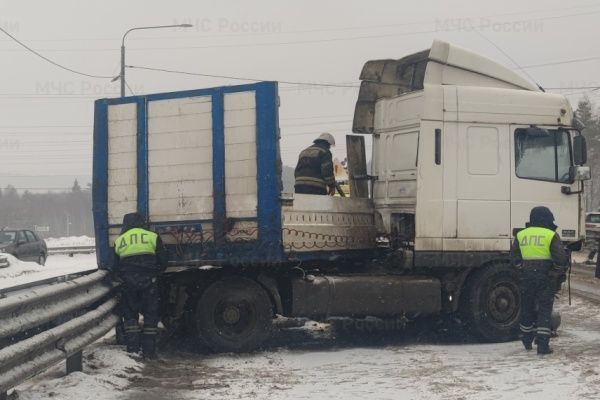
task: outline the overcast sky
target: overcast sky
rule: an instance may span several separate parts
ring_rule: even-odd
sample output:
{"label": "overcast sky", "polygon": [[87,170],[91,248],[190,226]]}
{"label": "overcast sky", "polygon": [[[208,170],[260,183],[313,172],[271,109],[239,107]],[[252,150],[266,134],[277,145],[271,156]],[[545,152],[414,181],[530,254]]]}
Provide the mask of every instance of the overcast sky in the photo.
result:
{"label": "overcast sky", "polygon": [[[441,39],[481,53],[512,68],[516,65],[489,42],[496,44],[541,85],[569,95],[574,108],[583,91],[569,87],[600,86],[600,1],[514,0],[488,2],[478,1],[297,1],[143,1],[105,0],[101,2],[74,0],[35,1],[28,0],[0,1],[0,26],[41,53],[63,65],[89,74],[118,76],[120,39],[127,29],[138,26],[191,23],[193,28],[132,32],[127,39],[127,64],[199,73],[298,82],[356,84],[364,62],[370,59],[397,58],[430,47],[432,39]],[[0,36],[0,187],[11,183],[20,188],[67,188],[76,176],[83,185],[91,181],[93,99],[118,96],[119,83],[104,79],[87,78],[62,70],[35,56],[4,36]],[[351,132],[351,123],[357,92],[355,88],[322,88],[281,84],[280,89],[281,100],[282,156],[285,164],[294,166],[298,151],[322,131],[329,131],[336,135],[339,144],[333,153],[341,159],[345,157],[344,134]],[[233,80],[128,69],[127,82],[135,94],[200,88],[241,83]],[[600,90],[586,93],[593,99],[600,100]]]}

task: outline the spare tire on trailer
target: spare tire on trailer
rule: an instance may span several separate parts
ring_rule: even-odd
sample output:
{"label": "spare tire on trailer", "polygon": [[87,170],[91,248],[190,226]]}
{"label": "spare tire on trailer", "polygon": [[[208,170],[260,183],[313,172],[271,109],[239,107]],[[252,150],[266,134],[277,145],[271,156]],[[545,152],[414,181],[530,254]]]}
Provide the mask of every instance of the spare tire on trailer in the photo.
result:
{"label": "spare tire on trailer", "polygon": [[215,352],[235,352],[250,351],[260,347],[263,342],[268,339],[272,331],[273,307],[269,295],[259,284],[250,279],[242,277],[228,277],[213,283],[204,290],[197,302],[195,314],[195,323],[197,333],[202,342]]}
{"label": "spare tire on trailer", "polygon": [[519,330],[521,298],[520,294],[518,273],[510,264],[499,263],[490,265],[476,272],[469,278],[461,299],[461,308],[463,319],[466,323],[468,330],[484,341],[499,342],[513,340],[518,337]]}

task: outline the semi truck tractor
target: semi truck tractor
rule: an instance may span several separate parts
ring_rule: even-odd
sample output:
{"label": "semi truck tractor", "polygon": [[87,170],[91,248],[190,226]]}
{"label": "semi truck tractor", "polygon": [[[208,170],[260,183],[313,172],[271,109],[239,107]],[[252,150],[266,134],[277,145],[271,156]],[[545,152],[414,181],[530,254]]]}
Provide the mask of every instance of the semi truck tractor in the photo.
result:
{"label": "semi truck tractor", "polygon": [[[150,227],[160,234],[169,254],[169,266],[161,280],[163,323],[170,330],[186,328],[214,351],[243,351],[257,348],[270,336],[275,315],[322,320],[333,317],[409,318],[421,315],[455,316],[474,334],[485,341],[504,341],[516,338],[520,312],[520,297],[517,274],[510,264],[509,252],[513,238],[526,225],[531,207],[545,205],[553,211],[564,246],[579,247],[585,233],[583,180],[589,179],[585,141],[570,104],[564,96],[546,93],[510,69],[479,55],[441,41],[434,41],[430,49],[401,58],[367,61],[360,75],[361,85],[354,112],[353,134],[347,136],[348,168],[351,196],[343,197],[282,193],[280,144],[278,83],[269,82],[99,100],[95,102],[93,186],[95,229],[99,267],[109,268],[123,214],[137,211],[146,217]],[[372,168],[368,172],[364,136],[372,135]]]}

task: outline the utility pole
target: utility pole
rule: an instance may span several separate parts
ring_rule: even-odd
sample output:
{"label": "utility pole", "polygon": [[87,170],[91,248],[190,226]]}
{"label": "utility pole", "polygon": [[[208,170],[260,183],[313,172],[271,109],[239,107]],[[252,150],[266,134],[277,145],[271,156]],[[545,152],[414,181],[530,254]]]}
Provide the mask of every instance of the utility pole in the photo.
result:
{"label": "utility pole", "polygon": [[175,25],[164,25],[156,26],[138,27],[132,28],[126,31],[122,38],[121,52],[120,75],[119,74],[120,82],[120,91],[121,97],[125,97],[125,89],[126,85],[125,72],[126,65],[125,64],[125,38],[131,31],[138,30],[160,29],[167,28],[177,28],[179,27],[184,28],[188,28],[194,26],[190,24],[177,24]]}

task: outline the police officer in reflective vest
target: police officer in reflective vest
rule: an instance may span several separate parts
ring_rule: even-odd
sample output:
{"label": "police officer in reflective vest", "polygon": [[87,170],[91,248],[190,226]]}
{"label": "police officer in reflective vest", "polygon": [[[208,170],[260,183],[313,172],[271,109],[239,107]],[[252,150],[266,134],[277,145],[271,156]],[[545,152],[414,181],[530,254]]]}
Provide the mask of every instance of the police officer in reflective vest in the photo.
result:
{"label": "police officer in reflective vest", "polygon": [[297,165],[295,171],[295,193],[326,195],[331,195],[335,194],[335,180],[333,166],[332,155],[330,151],[330,147],[335,146],[335,139],[330,133],[323,133],[315,140],[313,145],[305,149],[300,153]]}
{"label": "police officer in reflective vest", "polygon": [[512,263],[520,270],[521,278],[521,321],[520,326],[522,341],[526,350],[531,350],[534,338],[537,338],[537,354],[552,354],[549,344],[551,333],[551,317],[554,297],[567,270],[570,257],[563,247],[560,237],[555,231],[557,227],[554,223],[554,217],[551,211],[546,207],[536,207],[531,210],[529,223],[516,236],[511,251]]}
{"label": "police officer in reflective vest", "polygon": [[[132,353],[139,352],[141,344],[143,356],[150,359],[156,357],[156,345],[157,327],[159,320],[159,299],[157,278],[164,270],[166,266],[165,250],[159,235],[147,229],[144,217],[136,212],[124,215],[121,234],[115,241],[115,261],[113,269],[117,275],[123,282],[121,307],[125,323],[125,328],[127,351]],[[143,329],[140,329],[139,320],[139,313],[144,317]]]}

